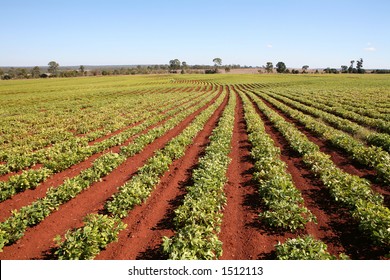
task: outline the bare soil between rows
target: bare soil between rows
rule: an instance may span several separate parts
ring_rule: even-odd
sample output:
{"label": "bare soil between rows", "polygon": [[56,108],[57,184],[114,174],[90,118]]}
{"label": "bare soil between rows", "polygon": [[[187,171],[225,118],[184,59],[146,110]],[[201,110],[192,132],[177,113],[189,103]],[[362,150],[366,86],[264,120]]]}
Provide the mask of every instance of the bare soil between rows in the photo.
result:
{"label": "bare soil between rows", "polygon": [[[346,209],[332,199],[329,192],[319,179],[314,176],[303,162],[301,157],[291,149],[287,141],[264,114],[252,103],[264,123],[266,132],[281,151],[281,158],[285,163],[295,185],[300,191],[304,199],[305,206],[316,216],[318,223],[308,223],[304,229],[294,233],[271,229],[258,219],[258,214],[266,209],[258,192],[258,184],[253,180],[254,164],[249,153],[252,147],[248,137],[242,101],[233,85],[225,88],[237,97],[230,164],[227,172],[228,182],[225,187],[227,202],[223,210],[223,218],[219,237],[223,244],[222,260],[275,259],[275,244],[305,234],[310,234],[326,243],[331,254],[345,253],[352,259],[385,259],[386,252],[381,248],[373,245],[369,238],[361,234],[357,224]],[[181,204],[186,193],[185,187],[192,184],[192,173],[209,142],[209,138],[228,101],[228,94],[225,99],[187,149],[183,157],[172,164],[148,199],[141,205],[135,207],[123,221],[128,225],[126,229],[120,232],[118,242],[111,243],[95,258],[99,260],[158,260],[168,258],[161,250],[163,236],[172,237],[175,232],[173,221],[175,215],[174,210]],[[217,95],[213,100],[189,116],[177,126],[149,145],[140,153],[128,159],[114,171],[62,206],[39,224],[27,230],[24,236],[14,244],[5,247],[4,252],[0,253],[0,259],[55,259],[54,251],[56,246],[54,239],[57,234],[63,236],[67,230],[82,226],[84,217],[90,213],[102,213],[104,204],[116,192],[117,188],[129,180],[156,150],[161,148],[171,139],[176,136],[203,110],[216,100]],[[85,161],[51,177],[36,189],[23,192],[0,204],[0,221],[8,217],[11,209],[17,209],[44,195],[49,186],[61,184],[66,178],[74,176],[90,166],[99,155],[95,155]],[[373,180],[373,171],[359,166],[351,162],[345,154],[331,146],[327,142],[308,131],[295,120],[291,119],[269,103],[263,100],[265,104],[299,129],[324,152],[330,155],[337,166],[345,171],[358,176]],[[373,183],[373,188],[384,194],[383,186]],[[218,97],[223,88],[219,86]],[[118,147],[109,150],[117,151]],[[385,195],[387,204],[389,199]]]}
{"label": "bare soil between rows", "polygon": [[133,176],[136,172],[156,150],[161,148],[171,139],[177,135],[194,120],[194,118],[215,101],[222,92],[222,87],[219,92],[210,102],[185,118],[181,123],[146,147],[142,152],[128,159],[112,172],[102,179],[102,181],[93,184],[87,189],[68,202],[60,206],[59,210],[55,211],[39,224],[33,227],[27,229],[24,236],[14,244],[5,247],[0,255],[0,259],[49,259],[54,258],[53,253],[53,249],[55,245],[54,239],[56,235],[64,235],[68,229],[76,228],[82,226],[82,220],[88,213],[96,213],[103,208],[105,202],[116,192],[118,187],[122,185]]}
{"label": "bare soil between rows", "polygon": [[[323,139],[307,129],[307,128],[298,121],[288,116],[283,112],[267,101],[263,99],[261,99],[266,105],[276,112],[281,116],[288,122],[292,124],[296,127],[303,133],[304,133],[309,140],[319,146],[321,152],[328,154],[337,167],[347,173],[369,180],[371,184],[371,188],[375,191],[383,195],[384,199],[384,204],[386,207],[390,207],[390,190],[388,185],[381,183],[377,177],[376,171],[371,168],[362,165],[352,160],[350,156],[346,152],[339,148],[334,146],[334,145],[325,139]],[[288,106],[287,104],[284,105]]]}
{"label": "bare soil between rows", "polygon": [[185,187],[191,184],[192,171],[196,166],[198,161],[209,141],[208,139],[229,99],[225,98],[224,102],[218,108],[207,122],[202,131],[198,133],[193,142],[186,150],[184,157],[175,161],[170,168],[170,171],[166,172],[158,185],[146,202],[141,205],[135,207],[123,221],[129,226],[120,233],[118,242],[109,244],[106,249],[99,254],[96,259],[166,259],[161,249],[161,245],[163,236],[171,237],[174,233],[174,226],[173,222],[174,214],[174,210],[181,204],[186,192]]}
{"label": "bare soil between rows", "polygon": [[[311,223],[307,224],[305,229],[298,233],[303,234],[310,234],[326,243],[328,247],[329,252],[335,255],[342,253],[347,254],[352,259],[383,259],[387,252],[378,246],[373,245],[371,241],[368,237],[361,233],[356,222],[351,216],[348,209],[344,208],[331,197],[329,192],[319,179],[314,176],[303,162],[301,157],[291,149],[286,139],[277,130],[266,116],[253,104],[264,123],[267,134],[269,134],[277,147],[281,148],[281,158],[287,165],[287,170],[292,176],[295,186],[300,190],[306,206],[317,218],[317,224]],[[289,122],[294,123],[264,100],[264,103],[285,118]],[[317,143],[322,140],[315,139]],[[313,138],[312,134],[309,139]]]}
{"label": "bare soil between rows", "polygon": [[[55,174],[51,176],[46,180],[40,184],[34,189],[28,189],[22,192],[16,194],[10,198],[0,203],[1,210],[0,213],[0,223],[10,216],[12,210],[19,209],[22,207],[31,203],[37,199],[45,196],[47,191],[51,187],[55,187],[63,184],[64,180],[77,176],[82,171],[92,166],[94,160],[95,160],[104,154],[110,152],[118,153],[121,147],[128,145],[137,137],[164,123],[173,117],[167,116],[166,118],[148,127],[144,130],[126,140],[123,144],[112,147],[104,151],[94,154],[82,162],[76,164],[61,172]],[[125,129],[121,129],[115,133],[109,134],[112,136],[119,133]],[[98,140],[95,140],[94,143],[102,141],[107,138],[103,137]],[[168,109],[160,114],[164,114],[173,109]]]}

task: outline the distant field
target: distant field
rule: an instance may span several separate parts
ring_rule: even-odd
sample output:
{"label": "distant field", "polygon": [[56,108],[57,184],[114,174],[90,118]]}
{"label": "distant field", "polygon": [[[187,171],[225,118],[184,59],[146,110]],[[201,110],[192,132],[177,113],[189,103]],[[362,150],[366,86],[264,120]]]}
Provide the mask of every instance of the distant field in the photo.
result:
{"label": "distant field", "polygon": [[389,259],[390,253],[390,75],[252,75],[248,74],[188,75],[179,74],[0,81],[0,259],[345,259]]}

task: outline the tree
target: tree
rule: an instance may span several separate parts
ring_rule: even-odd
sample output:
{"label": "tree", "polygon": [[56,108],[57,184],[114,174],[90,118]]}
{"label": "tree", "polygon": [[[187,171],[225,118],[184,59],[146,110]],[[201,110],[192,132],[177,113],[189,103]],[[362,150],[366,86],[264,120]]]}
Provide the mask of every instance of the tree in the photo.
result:
{"label": "tree", "polygon": [[283,62],[278,62],[276,65],[276,70],[278,73],[282,73],[286,72],[286,68],[287,70],[285,63]]}
{"label": "tree", "polygon": [[222,65],[222,59],[220,58],[214,58],[213,60],[215,68],[214,73],[218,73],[218,67]]}
{"label": "tree", "polygon": [[37,66],[35,66],[31,71],[31,76],[34,78],[39,78],[40,76],[40,68]]}
{"label": "tree", "polygon": [[16,73],[16,69],[14,67],[10,67],[12,68],[9,68],[6,74],[9,78],[10,79],[16,78],[17,74]]}
{"label": "tree", "polygon": [[304,65],[303,67],[302,65],[302,73],[307,73],[307,71],[309,67],[308,65]]}
{"label": "tree", "polygon": [[266,72],[268,73],[272,73],[273,71],[273,63],[271,62],[267,62],[265,68]]}
{"label": "tree", "polygon": [[334,74],[338,74],[339,72],[337,69],[328,67],[329,68],[327,68],[323,70],[324,72],[329,74],[333,73]]}
{"label": "tree", "polygon": [[215,58],[213,59],[214,65],[216,67],[217,69],[217,67],[222,65],[222,59],[220,58]]}
{"label": "tree", "polygon": [[48,64],[49,68],[48,66],[48,72],[54,76],[57,76],[58,72],[59,63],[58,65],[58,63],[54,61],[50,61]]}
{"label": "tree", "polygon": [[348,66],[344,65],[342,65],[341,68],[341,72],[343,73],[347,73],[348,71]]}
{"label": "tree", "polygon": [[24,68],[17,68],[16,71],[16,78],[17,78],[21,79],[26,78],[28,77],[27,72],[28,71]]}
{"label": "tree", "polygon": [[85,75],[85,67],[82,65],[80,65],[79,70],[80,75],[83,76]]}
{"label": "tree", "polygon": [[364,73],[364,69],[362,69],[363,65],[363,60],[361,57],[360,60],[357,61],[357,66],[356,66],[358,74],[359,73]]}
{"label": "tree", "polygon": [[225,67],[225,72],[228,73],[230,72],[231,68],[228,66]]}
{"label": "tree", "polygon": [[180,64],[181,66],[180,60],[176,59],[171,60],[169,62],[169,66],[172,71],[176,71],[176,70],[180,69]]}
{"label": "tree", "polygon": [[356,61],[352,60],[351,60],[350,64],[351,62],[351,64],[349,68],[348,67],[348,72],[351,73],[353,72],[354,68],[354,62]]}

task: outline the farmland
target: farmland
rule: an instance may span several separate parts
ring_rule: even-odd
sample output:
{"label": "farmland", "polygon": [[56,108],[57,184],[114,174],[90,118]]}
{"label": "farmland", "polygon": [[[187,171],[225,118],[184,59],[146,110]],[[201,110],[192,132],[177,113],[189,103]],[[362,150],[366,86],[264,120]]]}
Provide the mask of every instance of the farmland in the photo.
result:
{"label": "farmland", "polygon": [[0,81],[0,259],[389,259],[390,252],[390,75],[243,75],[153,75]]}

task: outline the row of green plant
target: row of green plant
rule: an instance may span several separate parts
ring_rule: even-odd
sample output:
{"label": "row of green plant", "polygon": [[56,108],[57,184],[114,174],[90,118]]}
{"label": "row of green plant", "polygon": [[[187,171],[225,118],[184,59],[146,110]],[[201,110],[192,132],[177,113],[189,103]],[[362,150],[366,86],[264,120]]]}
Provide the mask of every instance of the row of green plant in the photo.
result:
{"label": "row of green plant", "polygon": [[[15,172],[39,163],[46,164],[51,164],[47,162],[55,161],[57,155],[68,158],[73,156],[64,155],[64,153],[72,153],[73,155],[80,155],[81,159],[92,152],[89,149],[88,142],[92,141],[111,132],[117,130],[116,126],[113,125],[101,130],[95,131],[84,136],[78,137],[68,137],[62,141],[58,141],[51,143],[55,145],[35,151],[19,154],[21,153],[14,153],[11,155],[4,155],[2,160],[3,160],[7,163],[0,165],[0,175],[6,174],[10,172]],[[149,103],[145,106],[141,106],[135,110],[131,116],[127,116],[127,121],[124,125],[129,126],[142,121],[148,120],[153,117],[173,108],[177,108],[182,103],[192,99],[190,96],[175,100],[168,99],[167,103],[162,105],[160,99],[154,100],[154,103]],[[85,150],[89,150],[86,153]]]}
{"label": "row of green plant", "polygon": [[0,181],[0,202],[5,200],[11,197],[17,193],[21,192],[27,189],[34,189],[42,182],[52,175],[53,171],[47,168],[40,168],[42,169],[25,171],[21,174],[10,177],[8,181]]}
{"label": "row of green plant", "polygon": [[[121,229],[127,226],[119,220],[125,217],[133,207],[142,203],[148,198],[153,190],[158,184],[163,175],[169,168],[173,161],[178,159],[184,156],[186,148],[190,145],[198,133],[204,126],[214,112],[221,104],[225,96],[221,95],[214,104],[210,106],[195,118],[193,122],[188,126],[177,136],[168,142],[165,147],[155,152],[153,156],[137,172],[131,179],[118,189],[117,193],[113,195],[111,199],[106,202],[105,207],[110,216],[97,214],[93,214],[96,219],[103,219],[108,222],[96,224],[95,230],[87,230],[91,227],[89,222],[85,222],[83,227],[73,230],[69,230],[66,234],[64,238],[57,237],[57,243],[58,247],[55,253],[59,259],[92,259],[104,248],[110,243],[118,239],[119,229],[109,236],[112,238],[105,238],[105,233],[111,231],[111,225],[121,224]],[[89,217],[84,218],[88,221]]]}
{"label": "row of green plant", "polygon": [[299,111],[291,108],[263,93],[256,93],[260,96],[284,112],[304,125],[308,129],[330,141],[335,146],[342,149],[350,155],[352,159],[366,166],[371,167],[376,170],[379,178],[385,183],[390,183],[390,154],[378,147],[372,146],[368,147],[358,140],[351,136],[338,130],[328,126],[322,122],[317,120],[310,116],[306,115]]}
{"label": "row of green plant", "polygon": [[45,197],[37,199],[29,205],[23,207],[19,210],[12,211],[12,215],[5,221],[0,224],[0,240],[4,240],[4,245],[8,245],[13,243],[21,238],[28,227],[34,226],[42,221],[52,212],[58,209],[60,205],[70,200],[82,191],[90,186],[93,182],[97,182],[101,178],[109,173],[125,160],[125,157],[114,153],[108,153],[94,161],[93,166],[83,171],[77,176],[67,180],[61,185],[56,188],[50,188],[47,192]]}
{"label": "row of green plant", "polygon": [[[295,97],[305,97],[306,100],[311,101],[316,101],[329,107],[333,108],[338,111],[342,110],[356,113],[357,115],[353,115],[356,116],[360,115],[376,119],[382,119],[386,121],[390,120],[390,116],[388,114],[390,111],[386,104],[379,100],[377,98],[373,99],[373,94],[369,94],[366,98],[362,98],[361,92],[354,91],[350,93],[344,91],[340,91],[334,92],[333,96],[329,96],[328,94],[314,94],[311,92],[290,90],[286,92],[286,93]],[[341,93],[343,98],[339,98]],[[380,92],[376,92],[377,94]]]}
{"label": "row of green plant", "polygon": [[[368,126],[372,128],[386,133],[390,133],[390,126],[389,122],[383,119],[377,118],[373,118],[362,115],[354,112],[348,109],[345,109],[341,107],[329,106],[323,103],[318,102],[318,98],[316,97],[311,99],[306,95],[300,97],[296,96],[288,95],[291,99],[316,108],[344,118],[352,120],[365,126]],[[278,92],[278,94],[285,95],[281,92]]]}
{"label": "row of green plant", "polygon": [[222,243],[218,238],[223,215],[221,211],[226,203],[226,198],[224,192],[224,186],[227,181],[226,173],[230,160],[229,154],[231,150],[231,142],[233,133],[234,119],[234,115],[236,100],[235,94],[230,94],[229,102],[210,138],[210,144],[206,147],[204,156],[199,161],[198,167],[194,170],[192,175],[193,185],[186,187],[187,193],[183,201],[183,204],[176,209],[174,221],[176,232],[172,238],[164,237],[162,247],[164,252],[168,255],[169,259],[218,259],[222,254]]}
{"label": "row of green plant", "polygon": [[219,99],[215,103],[205,110],[181,133],[173,139],[169,141],[167,145],[161,150],[156,152],[154,156],[148,160],[146,165],[139,169],[136,176],[119,188],[119,190],[105,205],[105,209],[114,216],[121,218],[125,217],[134,206],[143,202],[149,195],[153,188],[158,182],[161,175],[166,172],[173,161],[183,156],[186,148],[201,129],[212,114],[221,103],[224,96],[221,95]]}
{"label": "row of green plant", "polygon": [[[266,132],[261,119],[254,109],[251,103],[245,94],[240,93],[244,104],[245,117],[247,125],[248,137],[253,146],[251,154],[255,162],[256,173],[254,173],[255,179],[259,181],[260,186],[259,193],[262,194],[271,189],[271,200],[266,196],[264,201],[267,206],[270,202],[277,205],[277,210],[271,217],[271,221],[264,219],[269,225],[287,229],[293,232],[300,228],[303,229],[307,222],[316,222],[316,218],[307,208],[303,206],[303,199],[301,195],[294,185],[290,175],[287,171],[284,162],[280,160],[280,149],[274,146],[273,142]],[[276,246],[277,259],[290,259],[294,260],[301,259],[312,259],[316,260],[323,259],[337,259],[327,252],[327,246],[323,242],[312,237],[303,239],[299,237],[292,241],[298,240],[299,248],[296,248],[296,244],[288,240],[282,244],[279,242]],[[264,185],[266,190],[261,189]],[[260,178],[265,176],[265,179]],[[273,186],[270,189],[269,185]],[[265,216],[264,214],[259,217]]]}
{"label": "row of green plant", "polygon": [[[3,161],[12,160],[13,155],[21,155],[45,148],[53,144],[68,140],[80,136],[84,136],[90,138],[99,135],[105,135],[101,131],[108,133],[111,129],[118,129],[126,125],[131,116],[121,110],[124,106],[130,110],[127,112],[133,112],[138,104],[134,102],[128,102],[124,104],[116,104],[121,100],[112,100],[108,104],[107,97],[103,94],[99,94],[90,101],[84,101],[80,98],[76,98],[72,101],[66,100],[69,104],[61,101],[61,97],[66,95],[58,92],[58,100],[53,100],[50,104],[45,100],[40,99],[35,106],[28,104],[20,104],[21,109],[13,114],[4,118],[9,123],[0,123],[4,133],[0,138],[1,149],[0,158]],[[143,104],[147,104],[147,99],[138,98],[137,100]],[[123,96],[121,99],[131,101],[134,97]]]}
{"label": "row of green plant", "polygon": [[251,155],[254,161],[255,172],[254,177],[259,185],[259,193],[268,210],[260,213],[259,217],[267,224],[272,227],[285,229],[294,232],[298,229],[303,229],[308,222],[316,221],[315,217],[304,205],[304,201],[299,191],[294,184],[290,173],[288,173],[286,164],[280,158],[280,149],[275,146],[273,140],[265,131],[264,125],[259,115],[257,114],[250,101],[244,94],[240,93],[244,105],[245,119],[247,124],[248,138],[252,145]]}
{"label": "row of green plant", "polygon": [[[291,124],[286,121],[279,115],[268,107],[255,95],[250,93],[251,98],[254,100],[258,107],[270,120],[274,125],[283,135],[289,143],[292,148],[303,156],[304,163],[308,165],[313,173],[320,178],[323,183],[329,190],[334,200],[343,204],[349,208],[353,217],[359,222],[359,226],[361,230],[371,237],[374,242],[386,247],[390,247],[390,210],[383,205],[383,196],[375,192],[371,189],[370,184],[367,180],[347,173],[338,168],[330,159],[330,156],[320,152],[318,146],[308,140],[306,136]],[[301,142],[307,142],[304,146]],[[298,147],[305,147],[302,150]],[[294,143],[298,140],[298,143]]]}
{"label": "row of green plant", "polygon": [[20,160],[14,156],[25,156],[49,147],[54,144],[80,137],[86,138],[90,141],[127,126],[133,124],[134,120],[145,114],[151,114],[149,109],[156,108],[156,103],[163,107],[170,106],[172,102],[178,102],[182,100],[189,100],[189,96],[180,94],[185,88],[159,88],[141,89],[123,92],[118,91],[111,94],[100,92],[94,95],[87,101],[78,96],[71,100],[66,99],[69,92],[56,92],[57,98],[49,101],[40,98],[36,104],[32,103],[35,96],[25,105],[21,100],[19,104],[20,108],[10,114],[6,114],[6,109],[0,124],[2,132],[0,136],[0,161],[5,161],[13,171],[17,171],[14,166],[18,166]]}
{"label": "row of green plant", "polygon": [[279,260],[332,260],[341,259],[345,260],[350,259],[345,254],[341,254],[337,257],[331,254],[327,250],[327,245],[320,240],[316,239],[310,235],[307,235],[300,237],[288,239],[283,243],[279,242],[276,246],[276,258]]}
{"label": "row of green plant", "polygon": [[[8,182],[0,182],[1,185],[0,196],[1,201],[9,198],[16,193],[23,191],[28,188],[34,188],[52,174],[63,171],[73,165],[83,161],[94,154],[101,152],[118,145],[121,145],[131,137],[141,132],[149,127],[174,115],[181,111],[185,111],[198,102],[198,99],[194,99],[189,105],[183,107],[179,106],[174,109],[164,114],[158,114],[139,125],[130,128],[120,133],[93,145],[88,145],[87,139],[76,139],[59,145],[54,149],[50,149],[46,155],[46,159],[42,160],[44,167],[38,170],[25,170],[22,174],[11,176]],[[140,144],[142,147],[145,136],[141,135],[141,140],[136,139],[132,145],[126,146],[127,149],[133,149],[133,153],[138,151]],[[155,137],[150,134],[147,134],[151,141]],[[209,95],[205,100],[207,101],[211,99],[213,95]]]}
{"label": "row of green plant", "polygon": [[383,133],[377,133],[367,129],[355,123],[348,120],[323,111],[314,107],[305,105],[299,102],[290,99],[280,94],[275,94],[268,91],[267,94],[280,101],[298,110],[316,117],[327,122],[336,128],[342,130],[360,138],[360,137],[368,144],[380,147],[389,152],[390,150],[390,135]]}
{"label": "row of green plant", "polygon": [[206,99],[193,107],[183,111],[161,125],[136,138],[129,146],[135,146],[131,149],[131,153],[127,152],[115,153],[108,153],[103,155],[93,162],[93,166],[82,171],[79,175],[67,180],[61,185],[56,188],[51,188],[47,191],[46,196],[35,201],[19,210],[12,211],[12,215],[4,222],[0,224],[0,234],[2,234],[1,240],[5,240],[4,245],[11,244],[22,237],[26,229],[39,223],[52,212],[58,208],[62,204],[70,200],[83,190],[89,187],[90,185],[109,173],[118,166],[128,157],[132,156],[141,151],[149,144],[176,126],[189,115],[210,101]]}

